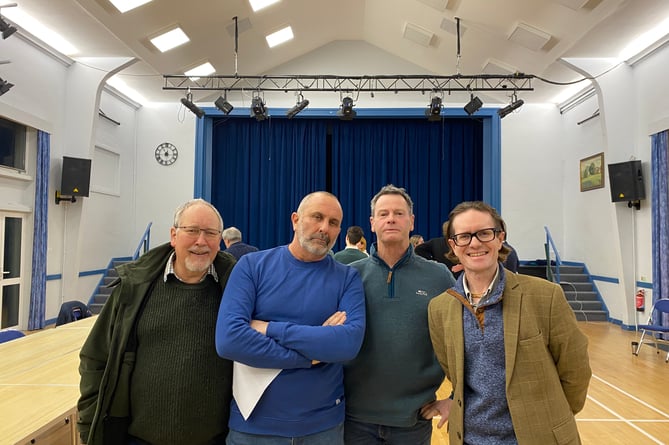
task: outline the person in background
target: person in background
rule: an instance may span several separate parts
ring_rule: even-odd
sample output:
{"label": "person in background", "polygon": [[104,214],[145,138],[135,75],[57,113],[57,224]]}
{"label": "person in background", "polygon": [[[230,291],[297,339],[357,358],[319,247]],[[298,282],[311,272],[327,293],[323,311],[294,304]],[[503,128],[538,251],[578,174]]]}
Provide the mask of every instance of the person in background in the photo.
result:
{"label": "person in background", "polygon": [[369,256],[369,254],[367,250],[367,244],[366,240],[364,236],[362,236],[360,240],[357,244],[358,249],[366,255],[364,256]]}
{"label": "person in background", "polygon": [[504,244],[505,224],[497,211],[486,203],[476,201],[459,203],[450,213],[445,232],[451,249],[450,259],[463,265],[464,269],[455,286],[432,300],[429,305],[429,326],[434,350],[443,369],[453,386],[453,396],[449,410],[449,444],[580,444],[575,415],[583,408],[591,375],[587,347],[587,337],[580,331],[575,317],[560,286],[545,279],[507,272],[502,263],[509,251]]}
{"label": "person in background", "polygon": [[180,206],[175,212],[173,226],[170,230],[170,242],[149,250],[136,261],[119,266],[115,287],[80,351],[80,397],[78,403],[78,428],[82,442],[89,445],[120,444],[206,445],[223,444],[228,431],[227,425],[232,394],[232,362],[217,356],[214,341],[217,313],[223,291],[236,260],[230,255],[219,251],[223,221],[218,211],[209,203],[201,199],[193,199]]}
{"label": "person in background", "polygon": [[424,243],[424,239],[421,235],[415,234],[410,237],[410,243],[414,248],[414,249],[419,245]]}
{"label": "person in background", "polygon": [[445,402],[436,400],[436,392],[444,379],[444,374],[435,357],[430,339],[427,318],[427,307],[430,300],[443,292],[456,282],[444,265],[416,256],[410,247],[409,236],[414,227],[413,203],[406,190],[387,184],[371,199],[370,225],[378,241],[371,246],[371,257],[354,262],[349,266],[358,270],[363,280],[367,313],[365,339],[357,357],[345,364],[345,393],[347,397],[347,412],[345,428],[345,445],[363,445],[379,443],[399,445],[425,445],[430,443],[432,432],[432,418]]}
{"label": "person in background", "polygon": [[222,237],[226,248],[225,252],[229,253],[238,260],[242,256],[248,253],[257,252],[259,248],[242,242],[242,234],[240,230],[235,227],[229,227],[223,231]]}
{"label": "person in background", "polygon": [[[343,363],[355,357],[362,342],[365,326],[365,312],[363,286],[357,271],[334,260],[328,253],[338,236],[343,215],[341,205],[335,196],[327,192],[315,192],[305,196],[292,216],[294,236],[290,244],[242,257],[234,268],[222,298],[216,332],[216,348],[220,356],[235,361],[234,380],[272,368],[276,372],[260,398],[253,403],[247,404],[241,399],[246,393],[235,394],[232,402],[227,445],[266,445],[299,443],[305,445],[342,445],[346,399],[344,395]],[[250,372],[243,366],[263,369]]]}
{"label": "person in background", "polygon": [[[416,246],[415,247],[415,253],[420,256],[429,260],[432,260],[446,265],[449,270],[453,273],[456,278],[459,274],[459,270],[453,270],[454,263],[448,259],[447,254],[450,250],[445,235],[439,237],[430,239]],[[447,221],[442,224],[442,233],[446,226]]]}
{"label": "person in background", "polygon": [[365,253],[358,249],[357,245],[363,236],[363,231],[361,227],[357,226],[352,226],[348,228],[345,239],[346,248],[334,254],[334,259],[344,264],[349,264],[354,261],[368,257]]}

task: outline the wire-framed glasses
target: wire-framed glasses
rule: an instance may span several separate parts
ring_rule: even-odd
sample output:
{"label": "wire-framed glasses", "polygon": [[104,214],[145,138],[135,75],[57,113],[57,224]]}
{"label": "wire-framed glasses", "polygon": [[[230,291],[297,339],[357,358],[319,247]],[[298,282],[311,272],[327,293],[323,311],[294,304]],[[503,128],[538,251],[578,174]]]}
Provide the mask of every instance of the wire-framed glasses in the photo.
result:
{"label": "wire-framed glasses", "polygon": [[204,237],[208,239],[215,239],[220,237],[222,232],[220,230],[210,229],[202,229],[198,227],[194,226],[176,226],[176,228],[181,230],[185,235],[189,237],[196,238],[200,236],[200,233],[204,233]]}
{"label": "wire-framed glasses", "polygon": [[473,233],[464,233],[456,234],[450,237],[458,247],[469,246],[474,236],[481,242],[488,242],[492,241],[501,230],[496,228],[485,228]]}

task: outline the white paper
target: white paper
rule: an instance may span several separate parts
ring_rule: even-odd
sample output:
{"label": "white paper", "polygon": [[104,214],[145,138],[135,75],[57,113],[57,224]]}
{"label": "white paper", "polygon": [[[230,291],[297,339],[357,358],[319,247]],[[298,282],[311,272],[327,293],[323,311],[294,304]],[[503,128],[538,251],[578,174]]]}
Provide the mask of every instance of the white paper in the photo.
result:
{"label": "white paper", "polygon": [[245,421],[249,417],[265,390],[274,379],[282,370],[270,368],[259,368],[251,367],[235,361],[233,367],[233,395],[242,415]]}

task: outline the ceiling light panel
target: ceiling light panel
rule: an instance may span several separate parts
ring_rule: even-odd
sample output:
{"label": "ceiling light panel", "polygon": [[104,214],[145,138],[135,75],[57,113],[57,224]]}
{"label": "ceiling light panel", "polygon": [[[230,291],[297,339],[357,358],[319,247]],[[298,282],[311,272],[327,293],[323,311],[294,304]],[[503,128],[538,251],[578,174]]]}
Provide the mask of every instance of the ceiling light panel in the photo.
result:
{"label": "ceiling light panel", "polygon": [[165,52],[190,41],[188,37],[181,28],[178,27],[151,39],[150,40],[152,44],[162,52]]}
{"label": "ceiling light panel", "polygon": [[216,70],[210,62],[206,62],[196,67],[184,72],[185,75],[190,76],[207,76],[211,74],[215,73]]}
{"label": "ceiling light panel", "polygon": [[292,28],[289,26],[282,29],[271,34],[266,36],[266,40],[270,48],[274,47],[280,44],[293,39],[294,35],[293,34]]}
{"label": "ceiling light panel", "polygon": [[253,11],[256,12],[278,2],[280,0],[249,0],[249,2]]}
{"label": "ceiling light panel", "polygon": [[110,0],[111,3],[122,13],[129,11],[152,1],[153,0]]}
{"label": "ceiling light panel", "polygon": [[[439,28],[457,36],[457,21],[447,18],[443,18]],[[467,27],[460,22],[460,37],[464,36]]]}
{"label": "ceiling light panel", "polygon": [[524,23],[518,23],[514,30],[509,34],[508,40],[525,47],[534,51],[538,51],[546,45],[550,39],[551,35]]}
{"label": "ceiling light panel", "polygon": [[492,58],[488,58],[484,64],[481,71],[481,74],[497,74],[508,75],[516,73],[517,69],[514,67],[498,60]]}
{"label": "ceiling light panel", "polygon": [[434,33],[421,27],[408,22],[407,22],[404,29],[403,37],[406,39],[419,44],[426,47],[430,46],[430,45],[435,37]]}
{"label": "ceiling light panel", "polygon": [[584,7],[586,3],[591,0],[552,0],[555,2],[563,5],[569,8],[574,10],[578,10]]}
{"label": "ceiling light panel", "polygon": [[418,1],[427,5],[439,11],[443,11],[446,10],[449,4],[452,0],[418,0]]}

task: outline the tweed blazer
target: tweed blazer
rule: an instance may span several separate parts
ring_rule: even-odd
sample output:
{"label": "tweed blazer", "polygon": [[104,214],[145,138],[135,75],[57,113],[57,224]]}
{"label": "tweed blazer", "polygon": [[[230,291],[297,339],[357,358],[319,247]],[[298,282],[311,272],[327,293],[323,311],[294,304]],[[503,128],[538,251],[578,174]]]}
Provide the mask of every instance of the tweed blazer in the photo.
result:
{"label": "tweed blazer", "polygon": [[[502,300],[506,378],[506,396],[515,433],[519,444],[581,444],[574,416],[583,408],[591,375],[587,347],[587,338],[579,329],[575,317],[559,285],[540,278],[514,274],[505,270],[506,281]],[[469,310],[463,303],[467,299],[450,289],[431,301],[428,308],[430,333],[435,353],[454,389],[453,400],[449,416],[449,444],[463,444],[463,401],[464,366],[463,310]]]}

